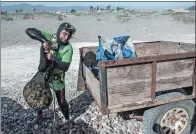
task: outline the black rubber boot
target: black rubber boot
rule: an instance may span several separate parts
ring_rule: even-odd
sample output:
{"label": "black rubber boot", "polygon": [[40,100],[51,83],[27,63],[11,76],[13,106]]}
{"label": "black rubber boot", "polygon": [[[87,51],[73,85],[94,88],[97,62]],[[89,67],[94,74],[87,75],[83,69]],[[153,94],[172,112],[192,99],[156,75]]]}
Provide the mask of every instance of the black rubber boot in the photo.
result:
{"label": "black rubber boot", "polygon": [[38,110],[37,115],[37,117],[33,120],[33,124],[41,124],[43,121],[43,114],[42,110]]}
{"label": "black rubber boot", "polygon": [[63,109],[61,109],[63,114],[65,118],[65,119],[69,120],[69,106],[67,102],[66,101],[65,107],[64,105]]}

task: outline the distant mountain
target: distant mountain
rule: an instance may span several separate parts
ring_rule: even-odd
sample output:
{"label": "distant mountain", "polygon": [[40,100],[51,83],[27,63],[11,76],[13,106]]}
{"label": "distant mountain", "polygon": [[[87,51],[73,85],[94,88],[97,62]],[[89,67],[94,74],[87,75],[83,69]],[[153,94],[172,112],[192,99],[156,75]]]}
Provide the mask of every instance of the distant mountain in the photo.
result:
{"label": "distant mountain", "polygon": [[2,6],[2,11],[13,12],[15,12],[17,10],[22,9],[23,11],[30,12],[34,10],[35,8],[37,12],[38,11],[45,11],[49,12],[60,11],[72,11],[70,10],[74,9],[78,11],[82,11],[90,9],[88,8],[90,7],[78,6],[69,6],[65,7],[67,6],[63,7],[52,7],[40,5],[36,5],[24,4],[17,4],[19,5],[6,6]]}
{"label": "distant mountain", "polygon": [[189,7],[188,10],[191,11],[195,11],[195,6],[191,6],[193,7]]}
{"label": "distant mountain", "polygon": [[[23,11],[30,12],[34,10],[35,8],[37,12],[38,11],[45,11],[49,12],[60,11],[72,11],[70,10],[74,9],[78,11],[82,11],[89,10],[90,8],[90,6],[71,6],[55,7],[54,5],[54,7],[39,5],[32,5],[24,3],[23,4],[19,4],[10,6],[2,6],[1,12],[2,11],[12,12],[16,12],[16,10],[18,10],[22,9]],[[129,9],[136,10],[140,10],[143,8],[139,9],[139,7],[124,6],[120,6],[119,4],[119,7],[123,7]],[[157,9],[153,8],[151,9],[158,10],[166,10],[169,8],[161,9]],[[101,10],[101,8],[106,9],[106,6],[102,6],[104,5],[98,7],[100,8]],[[111,6],[111,9],[116,9],[117,7],[118,6]],[[194,6],[189,9],[190,10],[195,10],[195,6]],[[142,9],[148,9],[146,8],[148,7],[144,8]],[[94,7],[96,7],[95,5]],[[175,8],[177,8],[176,6]],[[187,6],[186,8],[188,8]]]}

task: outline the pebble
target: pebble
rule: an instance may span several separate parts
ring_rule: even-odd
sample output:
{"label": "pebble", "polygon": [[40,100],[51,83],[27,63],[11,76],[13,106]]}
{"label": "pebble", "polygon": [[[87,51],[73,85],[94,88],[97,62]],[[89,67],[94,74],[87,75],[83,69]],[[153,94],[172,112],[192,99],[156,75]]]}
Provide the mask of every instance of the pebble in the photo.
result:
{"label": "pebble", "polygon": [[127,126],[125,125],[123,125],[122,128],[123,133],[126,133],[127,129]]}
{"label": "pebble", "polygon": [[97,117],[95,116],[91,118],[91,121],[93,121],[97,119]]}
{"label": "pebble", "polygon": [[38,129],[38,125],[36,123],[34,126],[34,129],[38,130],[36,129]]}
{"label": "pebble", "polygon": [[27,119],[27,124],[30,124],[32,122],[28,120]]}
{"label": "pebble", "polygon": [[51,127],[53,126],[53,123],[50,123],[48,124],[50,128]]}
{"label": "pebble", "polygon": [[154,37],[154,35],[153,34],[149,34],[150,37]]}
{"label": "pebble", "polygon": [[110,126],[111,121],[108,119],[105,120],[105,121],[108,127],[109,126]]}
{"label": "pebble", "polygon": [[9,106],[7,104],[3,104],[3,107],[7,108]]}
{"label": "pebble", "polygon": [[49,129],[45,129],[46,134],[52,134],[52,131]]}

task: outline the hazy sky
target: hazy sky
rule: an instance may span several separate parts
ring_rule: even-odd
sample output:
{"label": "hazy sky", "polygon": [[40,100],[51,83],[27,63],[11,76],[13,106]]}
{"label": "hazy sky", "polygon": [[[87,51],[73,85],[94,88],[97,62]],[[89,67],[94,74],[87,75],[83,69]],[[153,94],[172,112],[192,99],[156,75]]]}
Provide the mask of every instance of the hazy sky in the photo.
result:
{"label": "hazy sky", "polygon": [[130,7],[136,9],[166,9],[182,7],[189,7],[194,5],[196,4],[192,1],[193,2],[130,2],[132,1],[128,2],[91,2],[85,1],[87,2],[1,2],[2,6],[7,6],[16,4],[27,3],[33,5],[37,5],[39,4],[47,6],[91,6],[89,5],[97,6],[97,5],[101,6],[105,6],[109,5],[114,6],[123,6]]}

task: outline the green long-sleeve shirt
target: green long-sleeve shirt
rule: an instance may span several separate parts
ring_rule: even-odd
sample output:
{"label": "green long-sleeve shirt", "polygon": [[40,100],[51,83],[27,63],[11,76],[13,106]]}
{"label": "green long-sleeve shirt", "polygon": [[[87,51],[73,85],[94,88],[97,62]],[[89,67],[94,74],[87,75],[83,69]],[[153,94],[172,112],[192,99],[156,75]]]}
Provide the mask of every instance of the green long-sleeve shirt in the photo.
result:
{"label": "green long-sleeve shirt", "polygon": [[[57,90],[61,90],[65,88],[65,72],[61,71],[60,69],[54,68],[54,70],[49,81],[50,81],[50,87],[54,90],[59,91]],[[64,45],[59,46],[59,47],[58,51],[52,51],[53,55],[55,58],[64,62],[71,63],[72,61],[73,49],[71,44],[69,42],[68,44],[64,46]],[[52,44],[51,44],[53,47],[57,45],[57,41],[56,43],[57,38],[56,35],[49,33],[51,32],[45,31],[41,31],[42,34],[47,40],[52,42]]]}

